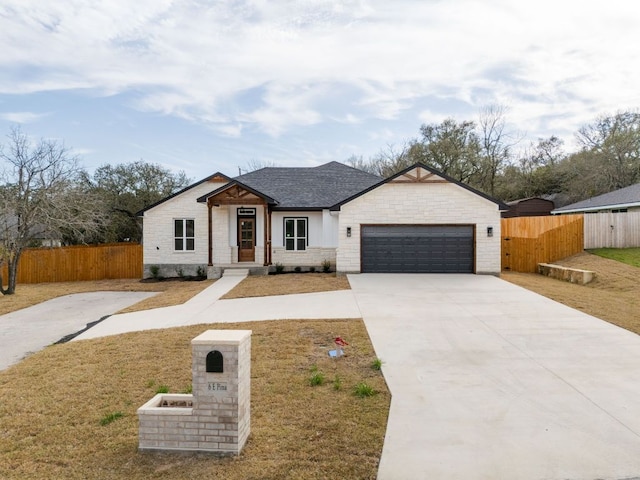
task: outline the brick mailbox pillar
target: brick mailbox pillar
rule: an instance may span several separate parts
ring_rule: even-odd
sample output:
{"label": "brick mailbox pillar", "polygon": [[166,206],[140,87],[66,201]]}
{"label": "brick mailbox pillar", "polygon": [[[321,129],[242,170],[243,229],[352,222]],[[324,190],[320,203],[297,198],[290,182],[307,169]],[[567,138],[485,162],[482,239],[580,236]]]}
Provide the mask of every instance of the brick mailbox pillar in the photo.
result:
{"label": "brick mailbox pillar", "polygon": [[192,394],[158,394],[138,410],[139,422],[139,449],[143,451],[152,450],[177,451],[202,451],[226,454],[239,454],[247,440],[250,430],[250,390],[251,330],[208,330],[192,340]]}

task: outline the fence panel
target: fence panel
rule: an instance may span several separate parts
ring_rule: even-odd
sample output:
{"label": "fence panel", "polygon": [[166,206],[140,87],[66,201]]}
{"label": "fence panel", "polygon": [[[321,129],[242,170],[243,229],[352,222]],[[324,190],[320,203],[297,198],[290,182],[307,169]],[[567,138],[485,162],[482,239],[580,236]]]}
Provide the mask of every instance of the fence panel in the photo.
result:
{"label": "fence panel", "polygon": [[585,215],[584,225],[585,249],[596,248],[619,248],[640,247],[640,211],[631,211],[633,212],[610,213],[598,213]]}
{"label": "fence panel", "polygon": [[[124,243],[112,244],[50,248],[27,249],[22,254],[18,269],[17,283],[21,284],[32,283],[96,280],[123,278],[142,278],[142,246],[138,244]],[[2,273],[4,282],[8,278],[6,266],[3,266]]]}
{"label": "fence panel", "polygon": [[583,251],[584,237],[583,215],[567,215],[565,216],[523,217],[502,219],[501,223],[502,239],[502,270],[521,272],[536,272],[538,263],[552,262]]}

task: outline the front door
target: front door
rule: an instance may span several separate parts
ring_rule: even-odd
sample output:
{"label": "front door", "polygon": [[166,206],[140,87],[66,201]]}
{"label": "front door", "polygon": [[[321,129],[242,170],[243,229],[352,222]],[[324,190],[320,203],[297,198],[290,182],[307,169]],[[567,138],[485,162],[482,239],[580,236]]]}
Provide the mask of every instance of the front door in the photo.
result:
{"label": "front door", "polygon": [[238,262],[255,262],[255,218],[244,218],[240,217],[238,220]]}

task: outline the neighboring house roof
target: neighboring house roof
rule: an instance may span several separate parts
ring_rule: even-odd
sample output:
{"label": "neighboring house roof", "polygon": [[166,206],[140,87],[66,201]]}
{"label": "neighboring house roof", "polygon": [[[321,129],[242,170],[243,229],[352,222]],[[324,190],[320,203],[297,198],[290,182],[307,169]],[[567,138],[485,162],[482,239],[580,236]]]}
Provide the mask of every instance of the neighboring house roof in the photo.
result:
{"label": "neighboring house roof", "polygon": [[553,203],[553,201],[552,200],[541,197],[527,197],[529,198],[524,198],[506,202],[507,205],[510,206],[516,205],[525,202],[536,201],[541,200],[541,201]]}
{"label": "neighboring house roof", "polygon": [[509,211],[502,212],[502,218],[507,218],[525,216],[535,216],[550,215],[551,210],[555,207],[554,202],[551,200],[539,197],[529,197],[527,198],[519,199],[507,202],[506,203],[509,207]]}
{"label": "neighboring house roof", "polygon": [[340,210],[341,206],[355,199],[384,184],[389,183],[415,169],[420,168],[425,170],[449,182],[457,185],[496,204],[500,210],[507,210],[510,208],[506,204],[470,186],[456,180],[441,172],[422,163],[417,163],[369,187],[331,206],[331,210]]}
{"label": "neighboring house roof", "polygon": [[[264,198],[273,200],[274,210],[285,210],[289,209],[302,210],[312,210],[328,208],[359,192],[379,183],[382,178],[334,161],[315,167],[267,167],[234,178],[231,183],[246,187]],[[225,186],[199,198],[198,201],[203,201],[227,187]]]}
{"label": "neighboring house roof", "polygon": [[141,216],[147,211],[183,193],[208,181],[212,180],[216,178],[221,178],[227,181],[231,181],[231,178],[219,172],[213,174],[206,177],[201,180],[182,189],[152,204],[148,206],[136,213],[136,216]]}
{"label": "neighboring house roof", "polygon": [[640,183],[594,197],[553,210],[552,213],[568,213],[594,211],[616,208],[640,207]]}

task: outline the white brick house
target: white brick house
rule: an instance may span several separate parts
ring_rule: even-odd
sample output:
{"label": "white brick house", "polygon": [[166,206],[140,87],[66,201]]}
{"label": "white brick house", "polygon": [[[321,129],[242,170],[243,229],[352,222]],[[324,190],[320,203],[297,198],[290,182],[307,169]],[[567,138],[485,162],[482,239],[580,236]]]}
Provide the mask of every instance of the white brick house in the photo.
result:
{"label": "white brick house", "polygon": [[145,276],[149,276],[154,265],[163,276],[190,275],[205,271],[215,278],[225,269],[240,266],[248,268],[267,267],[280,264],[289,269],[314,267],[319,271],[323,262],[329,262],[338,272],[481,273],[497,274],[500,270],[500,211],[507,206],[424,165],[415,165],[386,180],[335,162],[311,168],[266,168],[234,178],[217,173],[198,182],[142,211]]}

